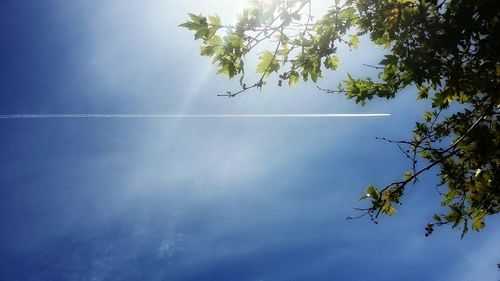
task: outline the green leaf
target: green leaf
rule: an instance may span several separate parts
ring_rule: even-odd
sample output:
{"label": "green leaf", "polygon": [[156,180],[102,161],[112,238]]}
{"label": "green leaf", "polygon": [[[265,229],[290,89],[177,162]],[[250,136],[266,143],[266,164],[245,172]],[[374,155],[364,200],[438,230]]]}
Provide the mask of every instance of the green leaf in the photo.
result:
{"label": "green leaf", "polygon": [[467,219],[466,221],[465,219],[465,223],[463,225],[463,229],[461,235],[461,239],[463,239],[463,238],[468,231]]}
{"label": "green leaf", "polygon": [[294,86],[298,83],[299,79],[299,73],[295,71],[291,71],[289,75],[289,85],[293,87]]}
{"label": "green leaf", "polygon": [[426,111],[424,114],[424,117],[425,121],[430,122],[432,120],[433,114],[430,112]]}
{"label": "green leaf", "polygon": [[329,69],[336,70],[338,68],[340,61],[338,57],[336,56],[332,56],[330,57],[326,57],[326,58],[324,62],[325,67]]}
{"label": "green leaf", "polygon": [[430,160],[431,159],[431,155],[429,151],[423,151],[420,153],[420,157],[422,157],[422,158]]}
{"label": "green leaf", "polygon": [[314,68],[315,69],[311,69],[309,72],[311,76],[311,80],[314,82],[318,82],[317,81],[320,76],[320,71],[319,73],[318,69]]}
{"label": "green leaf", "polygon": [[406,172],[403,178],[404,181],[410,180],[412,178],[413,174],[411,171],[407,171],[409,172]]}
{"label": "green leaf", "polygon": [[353,48],[357,49],[359,46],[359,40],[358,36],[354,35],[349,35],[350,38],[348,42]]}
{"label": "green leaf", "polygon": [[378,64],[383,65],[397,65],[399,58],[397,56],[393,55],[385,55],[385,59],[384,59]]}
{"label": "green leaf", "polygon": [[192,21],[188,21],[179,25],[181,27],[187,28],[187,29],[195,31],[195,40],[202,38],[206,39],[215,33],[216,29],[212,29],[212,33],[208,27],[207,18],[201,15],[197,15],[193,14],[190,13],[189,15]]}
{"label": "green leaf", "polygon": [[356,12],[355,8],[351,7],[347,7],[347,8],[341,10],[339,14],[338,13],[338,18],[341,20],[346,20],[350,22],[351,22],[356,18],[355,13]]}
{"label": "green leaf", "polygon": [[364,195],[360,197],[359,196],[358,201],[362,201],[370,197],[371,196],[365,195]]}
{"label": "green leaf", "polygon": [[390,216],[392,216],[396,211],[397,210],[393,207],[392,206],[389,202],[386,202],[381,208],[381,212],[386,214]]}
{"label": "green leaf", "polygon": [[267,78],[269,76],[271,72],[276,71],[279,69],[279,65],[277,62],[273,53],[267,50],[263,52],[262,52],[259,58],[260,58],[260,62],[257,67],[256,69],[256,73],[264,73]]}
{"label": "green leaf", "polygon": [[436,222],[441,222],[441,217],[439,215],[435,214],[434,215],[433,217]]}
{"label": "green leaf", "polygon": [[215,27],[220,27],[221,25],[221,20],[219,16],[215,15],[216,16],[208,16],[208,17],[210,24],[214,26]]}
{"label": "green leaf", "polygon": [[368,198],[369,197],[371,197],[375,200],[376,200],[380,197],[378,189],[372,185],[369,185],[366,190]]}
{"label": "green leaf", "polygon": [[199,24],[189,21],[178,25],[179,27],[183,27],[188,29],[191,30],[197,30],[199,28]]}
{"label": "green leaf", "polygon": [[485,224],[482,218],[478,218],[473,221],[472,226],[473,230],[478,231],[479,231],[484,228]]}
{"label": "green leaf", "polygon": [[206,56],[215,56],[214,60],[218,58],[217,57],[223,50],[223,46],[224,42],[223,41],[219,36],[215,35],[214,35],[207,41],[206,45],[203,45],[200,47],[201,55]]}
{"label": "green leaf", "polygon": [[221,74],[228,75],[230,78],[235,76],[238,72],[238,70],[236,66],[234,61],[224,58],[223,58],[219,60],[218,66],[220,67],[217,73],[217,74]]}

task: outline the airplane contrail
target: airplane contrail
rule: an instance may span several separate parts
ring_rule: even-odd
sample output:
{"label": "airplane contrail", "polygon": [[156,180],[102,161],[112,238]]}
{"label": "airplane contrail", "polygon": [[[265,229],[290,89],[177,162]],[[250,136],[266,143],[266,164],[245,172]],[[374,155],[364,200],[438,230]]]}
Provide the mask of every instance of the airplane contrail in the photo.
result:
{"label": "airplane contrail", "polygon": [[90,118],[142,118],[146,119],[165,118],[334,118],[367,117],[388,117],[392,114],[384,113],[310,113],[273,113],[271,114],[8,114],[0,115],[0,119],[46,119],[57,118],[61,119]]}

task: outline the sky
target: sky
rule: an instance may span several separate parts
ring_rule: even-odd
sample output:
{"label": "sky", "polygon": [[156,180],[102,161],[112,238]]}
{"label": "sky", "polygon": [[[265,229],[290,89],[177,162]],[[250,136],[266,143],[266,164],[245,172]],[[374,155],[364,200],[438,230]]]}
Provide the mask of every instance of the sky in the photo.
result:
{"label": "sky", "polygon": [[[366,118],[270,119],[0,119],[0,280],[100,281],[115,280],[178,281],[410,280],[499,280],[500,274],[496,266],[500,259],[500,224],[497,217],[488,218],[486,229],[479,233],[471,232],[461,241],[459,231],[439,227],[429,238],[424,236],[425,226],[440,209],[433,170],[417,185],[409,188],[403,203],[394,217],[384,218],[376,225],[365,219],[347,221],[345,217],[356,214],[354,208],[365,206],[357,200],[368,184],[383,185],[400,178],[410,165],[395,146],[378,141],[374,137],[408,138],[427,105],[415,101],[415,93],[410,88],[391,101],[375,100],[362,107],[340,96],[318,92],[313,84],[303,84],[291,89],[270,82],[261,92],[253,91],[232,99],[217,97],[218,93],[237,88],[236,82],[217,75],[209,59],[200,56],[193,34],[176,26],[187,20],[187,12],[218,13],[227,23],[234,20],[245,1],[98,0],[1,0],[0,8],[0,114],[114,113],[118,114],[303,113],[391,113],[391,117]],[[337,84],[349,72],[355,75],[370,75],[372,70],[362,67],[362,63],[378,63],[383,52],[362,39],[366,47],[353,51],[342,50],[340,71],[327,73],[319,85],[326,88]],[[328,1],[313,1],[314,12],[320,14],[328,6]]]}

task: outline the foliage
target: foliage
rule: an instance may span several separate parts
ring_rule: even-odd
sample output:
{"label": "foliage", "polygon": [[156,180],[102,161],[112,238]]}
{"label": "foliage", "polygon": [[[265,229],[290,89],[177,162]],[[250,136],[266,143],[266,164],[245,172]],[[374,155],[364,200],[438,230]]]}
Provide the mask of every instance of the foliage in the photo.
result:
{"label": "foliage", "polygon": [[[496,0],[389,0],[385,1],[357,0],[337,1],[318,21],[311,17],[311,0],[273,0],[269,1],[254,1],[241,13],[235,25],[223,25],[217,16],[190,15],[190,20],[180,25],[195,32],[195,39],[201,40],[201,55],[211,57],[218,68],[218,73],[239,78],[241,90],[221,95],[232,97],[254,88],[262,88],[271,74],[279,73],[279,86],[286,80],[291,87],[301,80],[317,82],[324,70],[336,70],[341,60],[336,54],[339,47],[358,48],[360,36],[367,36],[376,44],[386,49],[387,53],[377,66],[365,65],[378,71],[378,77],[355,78],[350,76],[335,89],[321,89],[329,93],[340,93],[362,105],[374,98],[392,99],[405,88],[415,89],[417,100],[429,100],[432,106],[415,126],[412,140],[384,140],[396,144],[411,162],[411,168],[402,179],[381,188],[369,186],[363,199],[371,200],[369,207],[360,209],[360,217],[367,215],[375,221],[381,213],[391,215],[395,213],[395,206],[399,205],[408,185],[417,183],[420,176],[434,167],[439,168],[440,183],[437,187],[446,211],[434,216],[435,223],[428,225],[426,235],[431,233],[434,225],[449,224],[462,229],[462,236],[471,228],[478,231],[484,228],[486,217],[500,212],[500,123],[498,117],[500,113],[500,22]],[[245,81],[245,59],[258,46],[274,46],[260,53],[256,72],[262,76],[249,87]]]}

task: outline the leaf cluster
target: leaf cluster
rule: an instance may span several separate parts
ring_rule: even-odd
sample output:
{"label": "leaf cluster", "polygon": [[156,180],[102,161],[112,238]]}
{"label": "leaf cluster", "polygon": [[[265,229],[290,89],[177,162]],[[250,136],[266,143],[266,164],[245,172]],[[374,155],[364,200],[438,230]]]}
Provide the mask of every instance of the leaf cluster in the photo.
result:
{"label": "leaf cluster", "polygon": [[[357,0],[338,1],[317,21],[311,16],[311,0],[273,0],[269,1],[254,1],[241,14],[235,25],[222,25],[218,16],[190,15],[190,20],[180,25],[195,32],[195,39],[202,41],[201,54],[212,58],[220,74],[239,77],[241,89],[223,95],[233,97],[254,88],[261,88],[273,74],[279,75],[279,86],[286,80],[291,87],[302,81],[318,82],[325,70],[337,70],[341,61],[337,55],[338,47],[358,48],[360,36],[365,36],[386,50],[386,56],[376,65],[364,65],[378,70],[376,77],[348,77],[335,89],[322,89],[328,93],[340,93],[362,105],[375,98],[393,99],[405,89],[414,90],[417,100],[428,100],[432,106],[415,126],[412,140],[384,140],[395,144],[410,161],[410,169],[400,180],[380,188],[370,185],[362,199],[370,199],[369,207],[360,209],[360,216],[369,215],[375,222],[380,214],[393,215],[400,204],[408,186],[418,183],[420,175],[435,169],[441,181],[435,188],[442,199],[443,212],[434,216],[434,225],[448,225],[462,229],[462,236],[471,228],[478,231],[484,227],[487,217],[500,212],[500,123],[498,117],[500,113],[500,22],[497,0],[389,0],[385,1]],[[258,53],[259,63],[254,71],[262,76],[252,84],[245,81],[245,59],[259,45],[266,49]]]}

